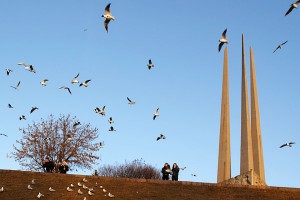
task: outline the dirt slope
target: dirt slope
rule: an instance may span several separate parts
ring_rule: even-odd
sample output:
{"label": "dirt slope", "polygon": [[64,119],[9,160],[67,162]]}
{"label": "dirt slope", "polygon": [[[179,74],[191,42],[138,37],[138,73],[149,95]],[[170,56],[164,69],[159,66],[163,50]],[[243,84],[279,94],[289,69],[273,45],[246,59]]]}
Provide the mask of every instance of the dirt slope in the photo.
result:
{"label": "dirt slope", "polygon": [[[226,199],[230,200],[235,199],[289,199],[300,199],[300,189],[292,188],[265,187],[243,186],[228,186],[204,183],[186,182],[178,182],[155,180],[129,179],[101,177],[74,175],[53,174],[6,170],[0,170],[0,188],[4,186],[4,191],[0,193],[0,200],[38,199],[36,195],[40,192],[45,195],[40,199],[63,200],[83,200],[85,196],[87,200],[100,199],[109,199],[108,192],[112,193],[115,197],[110,199],[126,199],[130,200],[141,199],[145,200],[150,199],[158,199],[162,200],[175,199],[207,200],[214,199]],[[89,196],[86,190],[76,185],[79,182],[83,183],[83,177],[89,181],[85,185],[90,188],[95,188],[94,196]],[[72,182],[75,186],[72,192],[67,191],[67,188]],[[85,193],[82,195],[76,194],[79,187]],[[56,192],[49,192],[49,187],[55,188]],[[27,190],[28,184],[31,184],[33,190]],[[103,186],[107,191],[105,194],[99,186]],[[32,185],[31,179],[35,179],[36,184]],[[98,183],[97,187],[94,185]]]}

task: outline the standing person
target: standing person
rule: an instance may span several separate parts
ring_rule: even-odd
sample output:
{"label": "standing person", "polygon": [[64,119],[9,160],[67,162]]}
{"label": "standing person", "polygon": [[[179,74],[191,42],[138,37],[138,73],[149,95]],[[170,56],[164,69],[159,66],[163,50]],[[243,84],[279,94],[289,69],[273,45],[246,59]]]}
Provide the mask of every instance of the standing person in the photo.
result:
{"label": "standing person", "polygon": [[43,160],[43,165],[42,165],[45,172],[51,173],[54,167],[54,165],[52,161],[50,161],[49,157],[46,157],[44,161]]}
{"label": "standing person", "polygon": [[64,161],[60,164],[59,168],[59,172],[63,174],[67,174],[66,173],[69,169],[68,164]]}
{"label": "standing person", "polygon": [[177,163],[174,163],[172,167],[172,181],[178,181],[178,177],[180,168],[178,167]]}
{"label": "standing person", "polygon": [[167,163],[165,163],[164,166],[161,171],[162,173],[162,180],[169,180],[169,174],[171,174],[172,170],[171,172],[170,165]]}

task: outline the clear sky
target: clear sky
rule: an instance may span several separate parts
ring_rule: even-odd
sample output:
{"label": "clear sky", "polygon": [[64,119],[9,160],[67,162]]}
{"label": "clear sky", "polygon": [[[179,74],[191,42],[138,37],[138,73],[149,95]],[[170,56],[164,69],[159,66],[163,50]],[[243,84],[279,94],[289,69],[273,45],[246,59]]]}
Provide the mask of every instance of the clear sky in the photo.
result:
{"label": "clear sky", "polygon": [[[255,58],[267,185],[275,186],[300,187],[299,175],[300,160],[299,155],[300,135],[299,54],[298,48],[300,31],[299,24],[300,10],[294,9],[287,17],[283,16],[293,1],[223,1],[175,0],[171,1],[143,0],[118,1],[82,0],[47,1],[33,0],[8,0],[0,2],[0,41],[0,109],[1,115],[0,132],[10,137],[0,137],[0,169],[20,169],[19,165],[12,159],[5,156],[13,150],[13,144],[22,137],[18,129],[50,115],[70,114],[77,117],[82,123],[90,123],[100,130],[99,142],[104,140],[105,146],[98,154],[102,157],[98,165],[121,163],[141,158],[160,169],[165,162],[173,163],[177,162],[180,167],[187,166],[186,170],[180,172],[179,180],[216,183],[220,119],[223,49],[219,54],[217,50],[222,31],[227,28],[229,59],[232,167],[232,176],[239,175],[240,147],[241,65],[241,36],[244,32],[247,55],[248,74],[249,76],[249,46],[253,47]],[[107,3],[111,3],[111,11],[115,18],[109,25],[109,34],[104,29],[102,14]],[[80,72],[79,81],[92,80],[87,88],[80,88],[69,83]],[[16,64],[21,61],[33,65],[38,72],[34,75]],[[92,109],[106,105],[106,117],[94,113]],[[110,116],[114,118],[116,133],[108,132],[109,124],[107,120]],[[279,149],[280,145],[290,141],[296,142],[295,147]],[[154,122],[152,118],[156,107],[160,107],[160,115]],[[273,53],[277,45],[287,40],[289,42],[281,49]],[[69,86],[73,95],[57,88],[64,85]],[[50,80],[45,88],[40,85],[40,81],[45,78]],[[148,71],[147,62],[151,58],[155,67]],[[134,106],[128,105],[126,96],[137,102]],[[156,137],[163,133],[168,139],[156,141]],[[39,110],[29,115],[31,106],[38,106]],[[10,87],[15,85],[21,80],[19,92]],[[21,114],[27,115],[27,121],[18,121]],[[7,66],[13,70],[10,76],[5,76]],[[7,107],[8,103],[14,105],[13,110]],[[91,171],[80,172],[90,174]],[[193,172],[197,177],[190,176]]]}

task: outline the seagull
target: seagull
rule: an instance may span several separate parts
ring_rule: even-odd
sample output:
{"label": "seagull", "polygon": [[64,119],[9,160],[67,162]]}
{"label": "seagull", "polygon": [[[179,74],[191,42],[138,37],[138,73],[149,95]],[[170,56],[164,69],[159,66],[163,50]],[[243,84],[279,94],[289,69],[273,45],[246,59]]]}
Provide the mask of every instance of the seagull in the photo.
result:
{"label": "seagull", "polygon": [[127,100],[130,102],[128,104],[132,105],[136,103],[127,97]]}
{"label": "seagull", "polygon": [[17,85],[15,86],[17,87],[11,86],[11,87],[17,90],[18,90],[18,89],[20,85],[20,80]]}
{"label": "seagull", "polygon": [[95,195],[94,193],[89,190],[88,193],[90,196]]}
{"label": "seagull", "polygon": [[157,137],[157,141],[161,139],[166,139],[166,137],[162,134],[161,133],[159,137]]}
{"label": "seagull", "polygon": [[11,70],[12,69],[6,68],[6,73],[8,77],[10,74],[10,72],[14,72]]}
{"label": "seagull", "polygon": [[58,89],[64,89],[68,90],[68,92],[72,95],[70,88],[65,86],[63,86]]}
{"label": "seagull", "polygon": [[295,142],[288,142],[288,143],[281,145],[280,148],[282,148],[286,146],[288,147],[292,147],[292,144],[295,144]]}
{"label": "seagull", "polygon": [[191,175],[196,177],[198,175],[194,174],[191,174]]}
{"label": "seagull", "polygon": [[73,129],[74,128],[77,126],[81,124],[80,121],[75,121],[73,125]]}
{"label": "seagull", "polygon": [[153,119],[154,121],[156,118],[157,116],[158,118],[159,114],[159,108],[157,108],[154,114]]}
{"label": "seagull", "polygon": [[184,170],[187,169],[185,168],[187,167],[183,167],[179,169]]}
{"label": "seagull", "polygon": [[30,112],[30,114],[34,112],[36,110],[40,108],[38,108],[34,106],[34,108],[33,106]]}
{"label": "seagull", "polygon": [[295,8],[297,8],[300,3],[300,0],[298,0],[298,1],[290,5],[290,7],[288,11],[286,12],[285,16],[286,16]]}
{"label": "seagull", "polygon": [[82,184],[83,189],[88,189],[88,187],[83,184],[83,186]]}
{"label": "seagull", "polygon": [[6,134],[0,133],[0,135],[2,135],[6,137],[8,137]]}
{"label": "seagull", "polygon": [[83,193],[79,188],[78,190],[78,194],[83,194]]}
{"label": "seagull", "polygon": [[88,87],[88,82],[92,81],[91,80],[87,80],[85,81],[81,83],[80,83],[79,87],[84,86],[84,87]]}
{"label": "seagull", "polygon": [[107,190],[103,188],[103,192],[107,192]]}
{"label": "seagull", "polygon": [[67,191],[71,192],[72,191],[74,190],[69,187],[67,187]]}
{"label": "seagull", "polygon": [[223,31],[222,36],[222,37],[219,41],[220,43],[218,49],[220,53],[220,51],[224,43],[228,43],[228,41],[226,37],[227,28]]}
{"label": "seagull", "polygon": [[42,86],[46,86],[47,81],[50,81],[48,79],[44,79],[40,82]]}
{"label": "seagull", "polygon": [[116,131],[112,125],[108,131],[113,131],[111,132]]}
{"label": "seagull", "polygon": [[70,187],[73,188],[75,186],[72,184],[70,184]]}
{"label": "seagull", "polygon": [[112,195],[114,194],[108,193],[108,195],[110,198],[114,198],[116,196]]}
{"label": "seagull", "polygon": [[287,43],[289,41],[286,41],[277,46],[277,48],[272,52],[274,53],[279,49],[281,49],[283,45]]}
{"label": "seagull", "polygon": [[44,141],[48,142],[49,141],[52,139],[50,137],[46,137],[45,139],[44,137]]}
{"label": "seagull", "polygon": [[149,59],[149,61],[147,65],[149,70],[153,67],[155,66],[153,65],[151,59]]}
{"label": "seagull", "polygon": [[31,184],[35,185],[33,184],[35,184],[35,179],[32,179]]}
{"label": "seagull", "polygon": [[39,197],[39,199],[43,196],[45,196],[43,194],[39,192],[37,196],[38,199]]}
{"label": "seagull", "polygon": [[8,108],[12,108],[14,107],[10,104],[8,104]]}
{"label": "seagull", "polygon": [[103,106],[102,109],[101,109],[97,107],[94,109],[94,113],[95,112],[103,116],[105,116],[105,107],[107,106]]}
{"label": "seagull", "polygon": [[22,114],[19,118],[19,120],[26,120],[26,117],[23,115]]}
{"label": "seagull", "polygon": [[[99,146],[100,144],[100,148],[103,148],[104,146],[104,141],[102,142],[100,142]],[[97,183],[96,184],[97,186]]]}
{"label": "seagull", "polygon": [[50,187],[49,186],[49,191],[52,192],[56,191],[56,190]]}
{"label": "seagull", "polygon": [[108,121],[110,124],[114,123],[114,122],[111,116]]}
{"label": "seagull", "polygon": [[110,20],[114,20],[116,18],[111,14],[110,9],[110,7],[111,3],[109,3],[105,8],[105,15],[100,16],[105,18],[104,25],[107,32],[108,34],[108,22],[109,24]]}
{"label": "seagull", "polygon": [[82,187],[82,183],[78,182],[77,186],[78,185],[80,187]]}
{"label": "seagull", "polygon": [[79,72],[72,80],[71,82],[72,84],[76,83],[80,83],[79,82],[77,79],[79,75]]}
{"label": "seagull", "polygon": [[33,189],[30,184],[27,186],[28,191],[29,190],[33,190]]}
{"label": "seagull", "polygon": [[88,182],[87,179],[83,178],[83,182],[87,183]]}
{"label": "seagull", "polygon": [[4,190],[3,186],[1,189],[0,187],[0,192],[3,192]]}
{"label": "seagull", "polygon": [[19,62],[18,65],[21,65],[25,67],[25,69],[31,72],[36,73],[36,71],[31,64],[26,64],[23,62]]}
{"label": "seagull", "polygon": [[83,200],[86,200],[86,198],[85,196]]}

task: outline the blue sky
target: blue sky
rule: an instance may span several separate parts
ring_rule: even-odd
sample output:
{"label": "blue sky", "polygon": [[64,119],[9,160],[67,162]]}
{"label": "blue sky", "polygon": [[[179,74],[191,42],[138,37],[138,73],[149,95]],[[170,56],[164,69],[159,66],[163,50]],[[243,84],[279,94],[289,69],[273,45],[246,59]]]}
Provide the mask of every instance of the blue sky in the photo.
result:
{"label": "blue sky", "polygon": [[[18,129],[50,115],[70,114],[77,117],[82,123],[90,123],[101,131],[98,141],[104,141],[106,145],[98,154],[102,157],[98,165],[120,163],[140,158],[160,169],[165,162],[177,162],[180,167],[187,166],[186,170],[180,172],[179,180],[216,183],[220,117],[223,52],[217,52],[218,42],[224,29],[227,28],[229,56],[232,170],[232,176],[239,175],[241,84],[241,34],[244,33],[247,54],[248,76],[249,74],[249,46],[253,47],[255,58],[267,185],[276,186],[299,187],[300,174],[297,173],[300,166],[298,141],[300,140],[299,131],[299,86],[298,41],[300,30],[298,26],[300,11],[295,9],[287,17],[283,16],[293,1],[251,1],[246,3],[241,1],[179,1],[137,0],[125,1],[67,0],[63,1],[12,0],[0,2],[1,43],[0,82],[0,107],[1,117],[0,132],[9,135],[0,139],[0,169],[20,169],[17,163],[5,155],[13,150],[12,145],[22,136]],[[111,12],[117,18],[110,22],[108,35],[104,29],[102,16],[105,6],[111,2]],[[78,72],[80,81],[91,79],[88,88],[80,88],[69,83]],[[37,70],[36,74],[30,73],[16,64],[21,61],[32,64]],[[92,109],[106,105],[106,117],[102,117],[94,113]],[[107,132],[109,125],[107,120],[110,116],[114,118],[116,133]],[[292,148],[279,149],[280,144],[294,140],[297,144]],[[62,85],[70,86],[73,95],[58,89]],[[160,115],[154,122],[152,118],[156,107],[160,107]],[[273,52],[277,45],[287,40],[289,42],[280,50]],[[151,57],[155,67],[149,71],[146,64]],[[168,139],[156,142],[156,138],[162,132]],[[45,78],[49,79],[47,87],[42,87],[39,82]],[[21,80],[20,91],[13,90],[10,86],[15,85]],[[32,106],[40,107],[38,111],[30,115],[29,112]],[[137,102],[132,106],[127,104],[126,96]],[[18,121],[19,114],[27,115],[27,121]],[[10,76],[6,76],[5,70],[9,66],[13,71]],[[14,109],[7,108],[8,102],[13,105]],[[194,178],[191,173],[199,175]]]}

